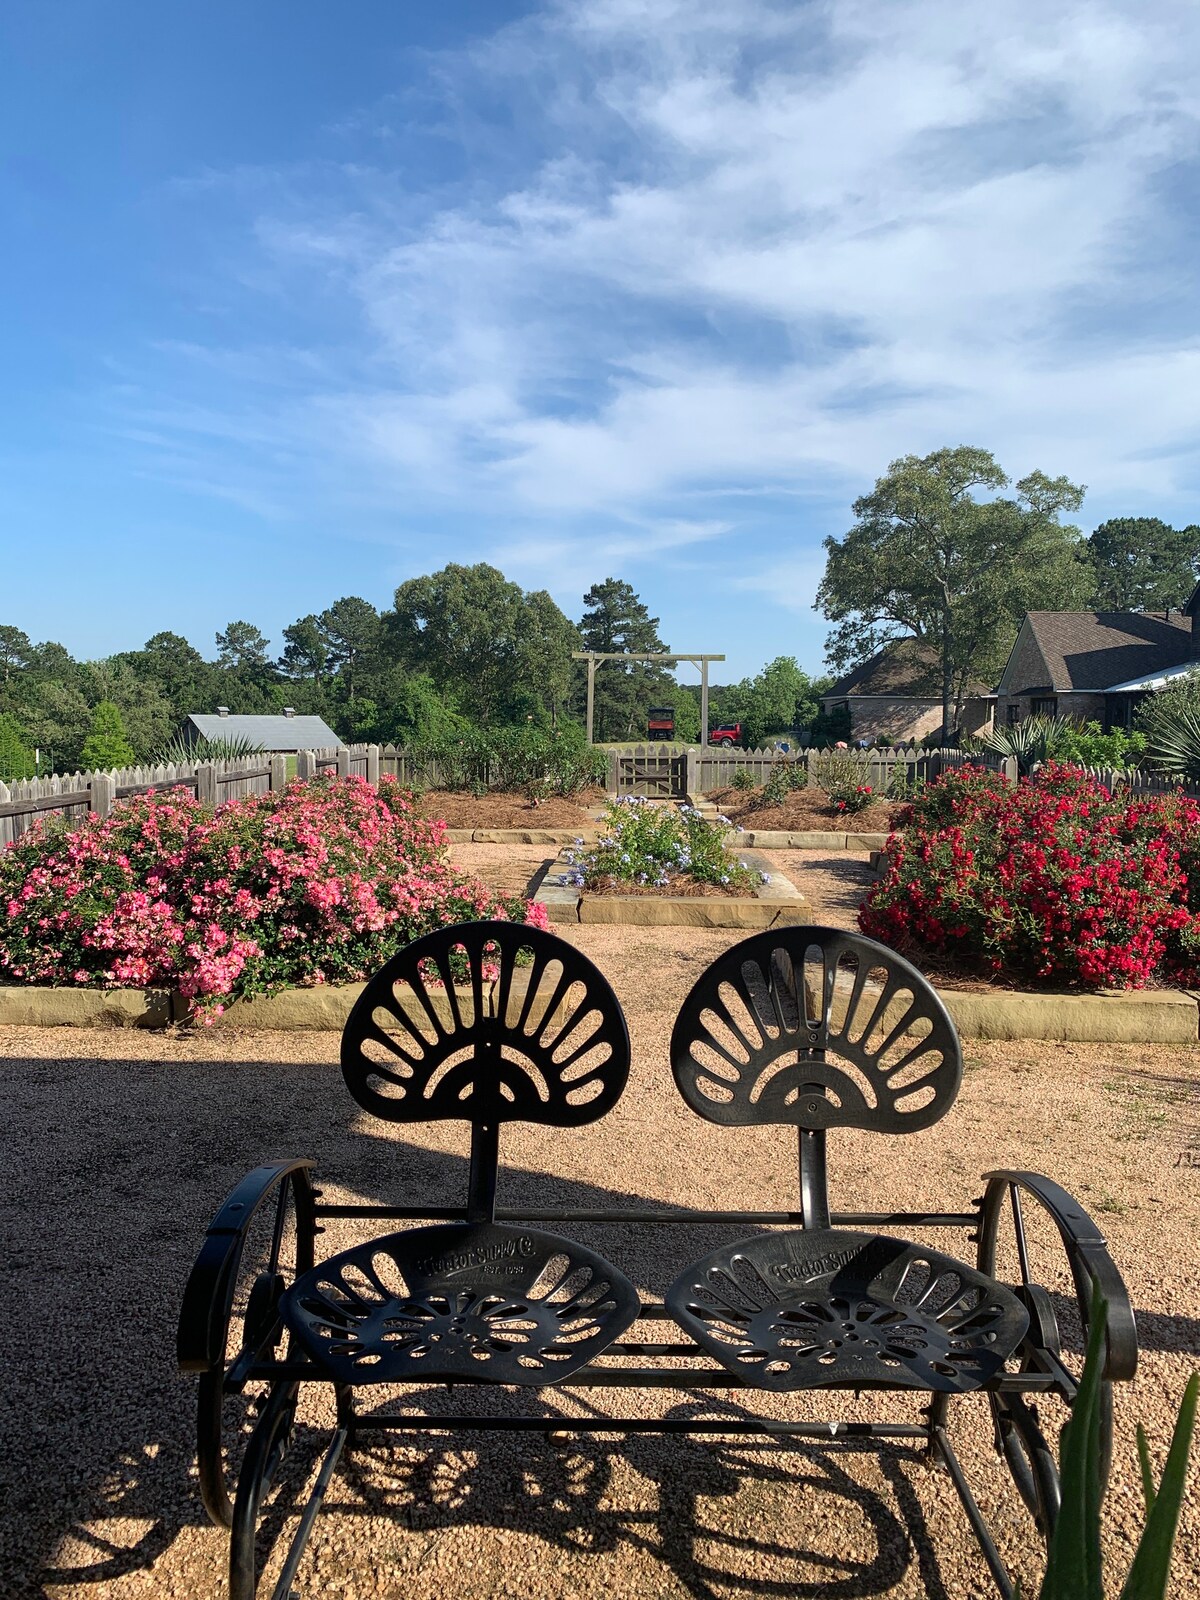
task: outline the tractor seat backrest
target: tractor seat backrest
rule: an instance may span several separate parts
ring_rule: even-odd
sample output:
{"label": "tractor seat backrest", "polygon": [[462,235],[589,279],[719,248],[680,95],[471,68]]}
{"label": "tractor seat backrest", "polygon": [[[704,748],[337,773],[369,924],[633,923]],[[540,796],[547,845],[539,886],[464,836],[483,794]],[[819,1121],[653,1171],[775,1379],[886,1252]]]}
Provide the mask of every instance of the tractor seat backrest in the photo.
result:
{"label": "tractor seat backrest", "polygon": [[939,1119],[955,1100],[962,1078],[962,1052],[956,1029],[937,992],[911,964],[880,943],[833,928],[801,925],[770,930],[742,941],[719,957],[698,980],[681,1008],[672,1033],[671,1060],[677,1086],[690,1107],[712,1122],[735,1125],[778,1123],[813,1130],[845,1126],[897,1133],[924,1128]]}
{"label": "tractor seat backrest", "polygon": [[342,1074],[355,1100],[374,1115],[393,1121],[463,1120],[490,1124],[515,1120],[570,1127],[598,1119],[617,1102],[628,1078],[631,1048],[624,1016],[613,990],[594,964],[567,942],[535,927],[507,921],[482,921],[436,930],[394,954],[368,983],[344,1026],[341,1049]]}

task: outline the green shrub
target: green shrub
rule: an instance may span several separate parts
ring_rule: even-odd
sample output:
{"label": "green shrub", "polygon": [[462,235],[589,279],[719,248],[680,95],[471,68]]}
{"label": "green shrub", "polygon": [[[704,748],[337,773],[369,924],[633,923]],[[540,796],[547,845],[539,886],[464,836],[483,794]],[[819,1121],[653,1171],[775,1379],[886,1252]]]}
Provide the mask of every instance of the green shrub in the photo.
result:
{"label": "green shrub", "polygon": [[436,785],[449,791],[522,793],[532,800],[554,795],[567,798],[594,784],[603,784],[607,774],[607,753],[588,744],[583,731],[570,725],[555,732],[533,725],[493,730],[468,729],[409,751],[416,763],[413,784],[422,787]]}
{"label": "green shrub", "polygon": [[756,787],[755,780],[750,771],[745,767],[737,769],[732,780],[732,787],[740,792],[748,792]]}
{"label": "green shrub", "polygon": [[17,780],[33,778],[36,774],[36,765],[33,751],[26,743],[22,730],[12,713],[0,713],[0,780]]}
{"label": "green shrub", "polygon": [[815,758],[812,769],[814,783],[828,796],[836,811],[853,814],[864,810],[878,798],[872,786],[861,781],[865,766],[847,751],[835,750]]}
{"label": "green shrub", "polygon": [[1057,743],[1055,759],[1088,766],[1125,770],[1137,766],[1146,749],[1146,736],[1140,731],[1127,732],[1121,728],[1104,732],[1099,722],[1093,720],[1085,723],[1070,720]]}
{"label": "green shrub", "polygon": [[95,771],[107,771],[129,766],[135,761],[135,754],[127,736],[121,710],[112,701],[101,701],[93,710],[90,730],[82,751],[83,768]]}
{"label": "green shrub", "polygon": [[566,876],[570,883],[590,887],[609,879],[666,889],[675,877],[724,887],[752,889],[761,877],[728,855],[723,843],[728,826],[724,819],[710,824],[693,808],[663,806],[633,795],[608,804],[604,829],[596,848],[586,852],[565,852],[572,869]]}
{"label": "green shrub", "polygon": [[236,760],[264,755],[264,747],[242,736],[227,736],[214,738],[202,737],[191,744],[178,733],[174,738],[156,748],[149,757],[153,764],[181,764]]}
{"label": "green shrub", "polygon": [[1062,745],[1074,726],[1068,718],[1058,717],[1031,716],[1016,724],[992,727],[978,736],[977,744],[980,748],[1017,761],[1019,775],[1026,777],[1034,765],[1058,758]]}

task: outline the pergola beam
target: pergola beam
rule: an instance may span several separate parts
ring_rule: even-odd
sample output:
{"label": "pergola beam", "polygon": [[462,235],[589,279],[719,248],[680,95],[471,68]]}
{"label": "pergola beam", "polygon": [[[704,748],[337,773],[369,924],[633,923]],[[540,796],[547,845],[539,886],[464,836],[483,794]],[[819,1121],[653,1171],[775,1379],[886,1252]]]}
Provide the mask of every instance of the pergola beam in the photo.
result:
{"label": "pergola beam", "polygon": [[727,659],[724,654],[680,652],[601,652],[579,651],[572,653],[572,659],[585,660],[588,664],[587,709],[587,738],[590,745],[593,741],[595,668],[598,662],[615,660],[676,662],[686,661],[699,666],[701,673],[701,745],[707,748],[708,732],[708,663]]}

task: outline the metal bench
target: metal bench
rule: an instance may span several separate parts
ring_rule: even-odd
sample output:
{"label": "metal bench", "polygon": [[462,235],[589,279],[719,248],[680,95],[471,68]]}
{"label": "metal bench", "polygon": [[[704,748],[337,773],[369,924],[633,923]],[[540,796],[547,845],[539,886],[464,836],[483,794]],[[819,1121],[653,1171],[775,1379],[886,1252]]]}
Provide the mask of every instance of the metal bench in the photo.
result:
{"label": "metal bench", "polygon": [[[670,1040],[673,1076],[688,1106],[715,1125],[781,1124],[797,1130],[798,1208],[786,1211],[497,1209],[499,1125],[513,1119],[573,1128],[602,1117],[619,1100],[629,1069],[629,1040],[618,1001],[599,971],[565,940],[512,923],[475,923],[439,931],[398,953],[366,987],[343,1032],[342,1070],[353,1097],[372,1114],[399,1122],[457,1118],[471,1123],[471,1159],[465,1204],[328,1204],[311,1182],[311,1160],[277,1162],[250,1173],[216,1214],[186,1288],[179,1329],[180,1366],[199,1373],[198,1452],[201,1494],[212,1521],[231,1529],[230,1600],[253,1600],[262,1571],[255,1540],[261,1511],[290,1438],[301,1383],[326,1383],[336,1396],[336,1425],[272,1594],[285,1600],[341,1452],[358,1437],[465,1430],[785,1437],[832,1442],[897,1441],[933,1454],[946,1466],[1000,1595],[1015,1592],[945,1426],[953,1397],[986,1393],[998,1447],[1042,1537],[1048,1540],[1060,1504],[1057,1465],[1037,1418],[1039,1395],[1074,1402],[1078,1378],[1063,1355],[1054,1295],[1033,1279],[1022,1204],[1033,1201],[1050,1215],[1066,1254],[1079,1324],[1086,1331],[1093,1281],[1107,1300],[1107,1350],[1100,1405],[1107,1463],[1114,1382],[1133,1376],[1138,1344],[1127,1293],[1097,1228],[1065,1191],[1036,1173],[988,1173],[984,1193],[962,1211],[831,1212],[826,1177],[826,1132],[841,1125],[893,1134],[929,1127],[950,1108],[962,1080],[961,1045],[940,997],[911,965],[883,946],[836,930],[804,925],[765,932],[737,944],[710,966],[685,1000]],[[740,1390],[738,1413],[649,1417],[387,1412],[370,1406],[371,1386],[433,1383],[598,1389]],[[534,1223],[757,1227],[682,1271],[663,1299],[640,1295],[614,1264]],[[816,1421],[753,1415],[753,1391],[913,1390],[929,1397],[917,1421]],[[315,1262],[321,1217],[421,1222]],[[977,1246],[974,1264],[881,1230],[963,1229]],[[1000,1233],[1010,1229],[1018,1269],[1009,1285],[996,1278]]]}

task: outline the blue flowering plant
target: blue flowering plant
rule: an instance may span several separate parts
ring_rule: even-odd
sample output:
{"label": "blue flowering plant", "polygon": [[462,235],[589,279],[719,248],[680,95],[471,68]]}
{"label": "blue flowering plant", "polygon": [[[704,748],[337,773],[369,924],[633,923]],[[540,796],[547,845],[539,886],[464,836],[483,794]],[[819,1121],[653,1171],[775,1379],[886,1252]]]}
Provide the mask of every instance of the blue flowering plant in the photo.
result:
{"label": "blue flowering plant", "polygon": [[726,851],[723,841],[730,825],[725,817],[709,823],[693,806],[666,806],[635,795],[609,803],[599,843],[588,851],[580,841],[565,853],[570,869],[563,877],[566,883],[591,889],[628,885],[634,890],[666,890],[696,885],[710,885],[734,895],[751,895],[767,875],[754,872]]}

